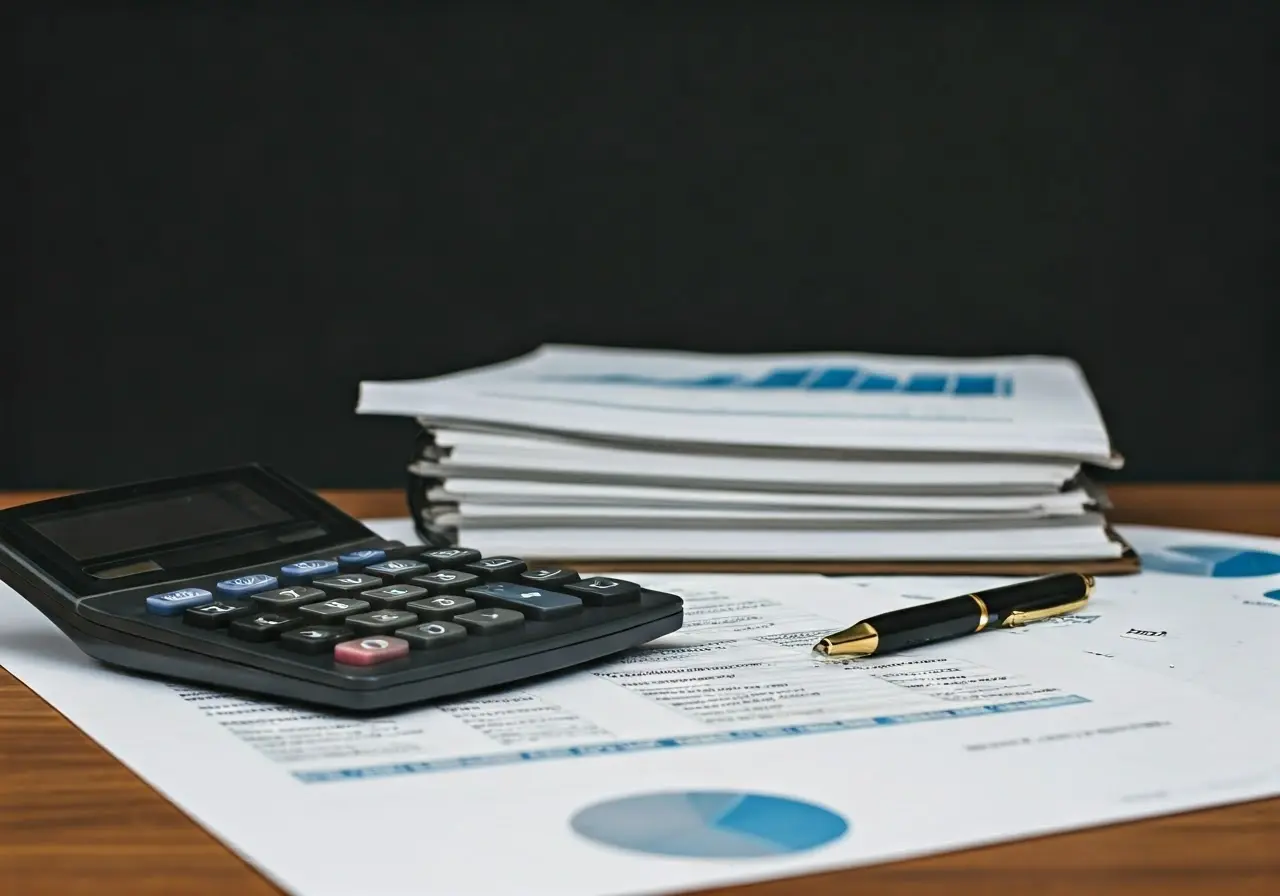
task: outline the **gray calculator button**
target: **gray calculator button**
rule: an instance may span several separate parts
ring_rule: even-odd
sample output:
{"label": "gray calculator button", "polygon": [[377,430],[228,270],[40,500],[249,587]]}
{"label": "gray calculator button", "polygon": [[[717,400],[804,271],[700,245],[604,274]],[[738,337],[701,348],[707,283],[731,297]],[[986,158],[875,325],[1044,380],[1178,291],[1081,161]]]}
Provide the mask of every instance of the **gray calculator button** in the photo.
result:
{"label": "gray calculator button", "polygon": [[516,611],[502,608],[481,609],[454,617],[454,621],[466,627],[471,634],[478,635],[491,635],[518,629],[524,624],[524,618],[522,614]]}
{"label": "gray calculator button", "polygon": [[402,584],[398,583],[361,592],[360,597],[376,608],[402,608],[407,602],[427,596],[428,591],[422,587],[416,585]]}
{"label": "gray calculator button", "polygon": [[365,573],[344,573],[342,574],[313,580],[312,584],[331,596],[354,595],[355,593],[384,585],[382,579]]}
{"label": "gray calculator button", "polygon": [[294,608],[320,600],[324,598],[324,593],[317,588],[299,585],[259,593],[253,596],[255,603],[264,608],[278,610]]}
{"label": "gray calculator button", "polygon": [[415,600],[406,605],[405,609],[415,613],[424,621],[434,621],[450,619],[459,614],[469,612],[477,608],[476,601],[469,597],[449,595],[444,595],[427,599]]}
{"label": "gray calculator button", "polygon": [[305,618],[319,622],[340,620],[351,615],[364,612],[370,609],[370,604],[364,600],[342,597],[336,597],[322,601],[302,606],[298,610]]}
{"label": "gray calculator button", "polygon": [[467,633],[464,627],[453,622],[442,621],[438,622],[427,622],[396,630],[395,634],[407,641],[412,649],[431,649],[458,643],[466,639]]}
{"label": "gray calculator button", "polygon": [[367,613],[347,617],[344,624],[359,635],[364,636],[374,634],[388,634],[399,628],[410,626],[418,622],[418,617],[414,613],[402,610],[390,609],[382,609]]}
{"label": "gray calculator button", "polygon": [[585,604],[596,606],[610,606],[637,601],[642,590],[638,584],[610,578],[597,576],[562,586],[564,591],[582,599]]}

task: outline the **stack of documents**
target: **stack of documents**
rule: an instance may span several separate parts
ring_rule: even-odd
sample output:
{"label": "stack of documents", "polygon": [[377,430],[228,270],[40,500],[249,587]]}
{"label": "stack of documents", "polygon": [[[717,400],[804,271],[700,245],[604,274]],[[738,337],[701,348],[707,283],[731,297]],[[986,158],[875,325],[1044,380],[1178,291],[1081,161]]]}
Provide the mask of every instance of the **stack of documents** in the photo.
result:
{"label": "stack of documents", "polygon": [[1136,570],[1136,556],[1107,525],[1105,495],[1085,477],[1085,466],[1120,466],[1089,385],[1077,365],[1063,358],[1017,357],[966,359],[848,354],[721,355],[550,345],[511,361],[427,380],[362,383],[358,412],[410,416],[422,426],[408,497],[421,535],[432,543],[461,543],[478,550],[579,563],[629,563],[632,568],[959,572],[987,569],[1031,574],[1061,567],[1102,572]]}

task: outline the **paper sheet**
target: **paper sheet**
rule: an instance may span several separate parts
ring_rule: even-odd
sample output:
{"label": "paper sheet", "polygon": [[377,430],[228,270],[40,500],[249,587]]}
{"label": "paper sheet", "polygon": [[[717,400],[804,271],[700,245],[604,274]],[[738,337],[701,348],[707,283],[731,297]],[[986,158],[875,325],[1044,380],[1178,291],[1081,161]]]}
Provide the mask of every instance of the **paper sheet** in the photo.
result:
{"label": "paper sheet", "polygon": [[[1145,571],[1135,576],[1099,577],[1094,598],[1083,612],[1019,629],[1009,634],[1054,647],[1071,649],[1147,669],[1168,679],[1196,684],[1229,699],[1251,702],[1269,710],[1280,711],[1280,539],[1227,533],[1130,525],[1116,527],[1141,556]],[[986,577],[922,577],[901,579],[897,586],[917,600],[929,600],[1006,583],[1011,580]],[[882,580],[853,578],[840,579],[850,590],[865,587]]]}
{"label": "paper sheet", "polygon": [[[1272,747],[1280,727],[1275,708],[1250,708],[1137,666],[1124,666],[1041,636],[981,636],[869,661],[826,660],[809,651],[815,638],[854,619],[912,601],[868,582],[792,576],[708,577],[630,576],[686,595],[688,621],[683,630],[607,664],[481,697],[367,719],[340,717],[126,676],[93,664],[20,597],[0,590],[0,663],[282,887],[298,894],[631,894],[668,892],[817,871],[1280,793],[1280,763]],[[407,525],[380,526],[388,537],[407,537]]]}
{"label": "paper sheet", "polygon": [[442,501],[465,501],[472,505],[486,503],[536,505],[540,504],[618,507],[690,507],[797,508],[818,509],[835,508],[913,512],[1025,512],[1051,515],[1079,513],[1094,501],[1087,493],[1079,489],[1050,494],[1024,495],[936,495],[840,494],[808,492],[775,492],[746,490],[674,488],[563,482],[547,482],[459,478],[449,478],[445,487],[433,490],[431,499]]}
{"label": "paper sheet", "polygon": [[403,415],[452,429],[496,428],[508,434],[568,434],[613,441],[680,447],[687,444],[851,451],[922,451],[1035,455],[1110,465],[1116,463],[1100,412],[1080,368],[1067,358],[1021,357],[971,359],[848,354],[723,355],[550,345],[512,361],[428,380],[362,383],[357,409],[361,413]]}

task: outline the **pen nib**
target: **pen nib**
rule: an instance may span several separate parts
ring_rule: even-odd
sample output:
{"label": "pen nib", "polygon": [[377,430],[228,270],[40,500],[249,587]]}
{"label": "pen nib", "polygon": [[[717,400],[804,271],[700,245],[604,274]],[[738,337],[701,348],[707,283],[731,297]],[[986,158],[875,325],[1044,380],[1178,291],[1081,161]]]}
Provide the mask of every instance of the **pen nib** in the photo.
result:
{"label": "pen nib", "polygon": [[879,645],[879,634],[872,626],[865,623],[859,623],[851,627],[822,639],[814,646],[814,650],[826,656],[865,656],[873,654]]}

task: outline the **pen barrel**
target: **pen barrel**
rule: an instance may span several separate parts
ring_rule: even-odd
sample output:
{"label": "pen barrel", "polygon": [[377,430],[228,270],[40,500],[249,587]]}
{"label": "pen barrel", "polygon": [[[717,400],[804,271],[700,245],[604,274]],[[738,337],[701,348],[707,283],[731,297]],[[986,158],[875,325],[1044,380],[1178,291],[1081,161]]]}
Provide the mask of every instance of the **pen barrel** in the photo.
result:
{"label": "pen barrel", "polygon": [[977,603],[968,595],[894,611],[864,620],[879,635],[875,653],[891,653],[935,642],[964,636],[978,631],[983,615]]}
{"label": "pen barrel", "polygon": [[1077,573],[1062,573],[977,592],[970,598],[976,598],[986,605],[989,617],[988,628],[1004,624],[1012,612],[1032,613],[1063,606],[1088,597],[1093,589],[1093,577]]}
{"label": "pen barrel", "polygon": [[890,612],[863,621],[877,635],[874,652],[878,654],[894,652],[992,629],[1009,623],[1012,614],[1036,616],[1038,611],[1053,610],[1087,598],[1092,592],[1093,578],[1081,574],[1063,573]]}

